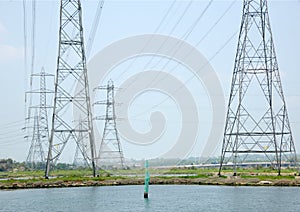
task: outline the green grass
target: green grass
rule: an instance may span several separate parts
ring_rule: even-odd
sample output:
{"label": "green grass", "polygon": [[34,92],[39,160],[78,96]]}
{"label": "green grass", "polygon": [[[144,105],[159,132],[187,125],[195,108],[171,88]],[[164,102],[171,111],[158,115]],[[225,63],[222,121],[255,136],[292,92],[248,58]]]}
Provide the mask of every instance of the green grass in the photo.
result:
{"label": "green grass", "polygon": [[[45,179],[43,170],[38,171],[10,172],[0,172],[0,178],[8,180],[1,180],[0,184],[5,184],[10,186],[16,183],[23,183],[28,184],[33,183],[53,183],[61,181],[66,182],[76,182],[99,181],[109,180],[128,179],[136,179],[135,175],[141,174],[143,177],[144,171],[143,167],[139,169],[107,171],[103,170],[99,170],[100,177],[92,177],[92,172],[90,169],[82,170],[55,170],[51,171],[50,176],[54,176],[54,178]],[[150,169],[150,175],[152,174],[151,178],[170,179],[180,178],[185,179],[195,179],[199,178],[206,179],[210,178],[213,179],[217,177],[218,169],[216,168],[210,169],[202,168],[198,169],[182,168],[174,168],[170,169]],[[295,170],[291,169],[286,169],[282,170],[282,176],[277,176],[277,171],[269,168],[254,169],[254,168],[243,169],[239,168],[237,171],[237,175],[243,179],[252,179],[256,178],[262,181],[265,180],[295,180]],[[234,170],[230,169],[225,169],[227,170],[222,171],[220,178],[227,178],[228,176],[232,176]],[[186,176],[177,176],[175,174],[182,175],[186,174]],[[160,176],[154,177],[155,174],[160,174]],[[17,179],[21,177],[29,179]],[[126,175],[133,175],[131,177]]]}
{"label": "green grass", "polygon": [[[261,168],[237,168],[237,173],[246,173],[250,172],[255,173],[278,173],[278,170],[272,168],[272,167],[263,168],[259,167]],[[285,168],[287,169],[281,169],[281,173],[291,173],[298,172],[298,170],[290,168]],[[231,168],[225,168],[227,169],[223,169],[222,172],[233,172],[233,169]]]}
{"label": "green grass", "polygon": [[40,177],[44,175],[44,171],[43,171],[37,170],[39,171],[30,171],[14,172],[0,172],[0,179],[6,178],[10,178],[25,177]]}
{"label": "green grass", "polygon": [[178,178],[191,179],[204,178],[208,178],[212,176],[212,174],[196,174],[198,175],[190,176],[181,176]]}
{"label": "green grass", "polygon": [[254,176],[244,175],[239,176],[244,179],[248,179],[255,178],[261,180],[275,180],[284,179],[291,180],[295,179],[295,176],[288,175],[286,176],[281,176],[275,175],[277,176],[267,175],[260,175]]}
{"label": "green grass", "polygon": [[52,178],[46,179],[43,177],[39,177],[27,179],[9,179],[0,181],[0,183],[6,184],[21,183],[31,183],[42,182],[40,183],[46,182],[48,183],[62,181],[66,182],[71,181],[75,182],[94,181],[114,180],[121,179],[125,179],[125,177],[92,177],[74,176],[64,176],[62,177]]}
{"label": "green grass", "polygon": [[[31,171],[13,172],[0,172],[0,179],[9,178],[32,177],[38,178],[37,177],[43,178],[45,174],[44,170],[37,170],[35,171]],[[74,177],[79,176],[77,177],[84,176],[90,176],[92,175],[92,171],[90,170],[54,170],[50,172],[51,177],[52,176],[59,176],[57,177],[66,176]]]}
{"label": "green grass", "polygon": [[[196,175],[194,176],[182,176],[185,178],[205,178],[209,177],[218,173],[218,168],[182,168],[162,169],[158,169],[152,168],[149,169],[150,175],[161,174],[159,175],[170,174],[177,174]],[[54,170],[50,172],[50,176],[54,176],[58,179],[65,180],[70,180],[95,179],[99,178],[92,178],[92,170],[88,169],[82,169],[80,170]],[[237,174],[243,178],[264,178],[263,176],[271,178],[277,174],[277,170],[270,168],[261,168],[257,169],[253,168],[237,168]],[[119,170],[115,170],[109,171],[101,170],[99,171],[100,177],[99,179],[105,178],[106,179],[118,179],[122,178],[120,175],[124,176],[129,175],[135,176],[136,175],[144,175],[144,168],[137,168],[139,169]],[[19,178],[23,177],[26,178],[32,178],[42,180],[44,179],[44,170],[40,170],[36,171],[10,172],[0,172],[0,179],[4,179]],[[293,175],[298,172],[294,169],[282,169],[282,175]],[[234,170],[226,167],[226,169],[222,170],[222,175],[230,175]],[[280,177],[275,179],[294,179],[294,176],[278,176]],[[275,175],[273,176],[265,176],[267,175]]]}

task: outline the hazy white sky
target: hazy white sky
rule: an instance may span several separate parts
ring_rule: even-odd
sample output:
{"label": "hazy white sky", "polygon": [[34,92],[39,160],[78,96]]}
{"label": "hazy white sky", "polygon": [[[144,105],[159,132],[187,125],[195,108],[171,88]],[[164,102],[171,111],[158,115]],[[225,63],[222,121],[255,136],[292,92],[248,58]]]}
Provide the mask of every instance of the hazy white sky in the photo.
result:
{"label": "hazy white sky", "polygon": [[[160,28],[156,30],[173,1],[125,1],[106,1],[89,59],[108,45],[121,39],[135,35],[157,33],[171,36],[182,39],[195,46],[203,36],[205,36],[197,48],[208,60],[218,75],[227,101],[229,93],[232,72],[237,42],[237,34],[240,24],[242,9],[242,1],[213,1],[208,9],[189,36],[183,37],[191,24],[197,19],[209,2],[205,0],[199,1],[193,1],[182,19],[178,21],[185,8],[189,5],[189,1],[177,1]],[[30,143],[24,141],[24,132],[20,129],[24,128],[25,106],[24,93],[29,90],[29,78],[32,59],[32,47],[34,46],[35,57],[34,64],[34,72],[39,72],[43,65],[48,73],[55,72],[58,47],[59,1],[47,1],[41,0],[36,2],[36,19],[35,44],[32,46],[32,1],[25,1],[26,10],[26,32],[24,36],[24,19],[23,0],[1,0],[0,5],[0,65],[1,69],[0,88],[0,159],[9,157],[24,162],[28,153]],[[300,20],[300,1],[281,1],[269,1],[269,12],[279,66],[291,124],[297,151],[300,152],[300,87],[299,78]],[[154,111],[150,108],[146,114],[142,112],[161,101],[162,97],[155,94],[147,94],[156,96],[154,101],[144,101],[150,97],[143,96],[132,105],[137,108],[131,113],[137,121],[131,120],[132,125],[140,131],[146,131],[149,126],[149,113]],[[202,86],[202,91],[191,91],[196,102],[203,101],[203,105],[197,103],[198,110],[207,120],[201,119],[197,144],[190,155],[198,155],[202,148],[201,140],[205,140],[209,135],[202,130],[201,126],[209,131],[210,127],[203,127],[210,124],[211,115],[207,115],[203,108],[209,111],[206,94]],[[85,39],[87,42],[97,6],[97,1],[82,1]],[[174,128],[169,128],[178,130],[182,123],[174,120],[176,116],[167,118]],[[154,109],[167,112],[173,103],[171,101]],[[191,89],[200,87],[195,79],[187,87]],[[188,78],[191,74],[187,72],[175,75],[182,79]],[[228,7],[230,11],[209,31]],[[112,78],[119,75],[115,69],[111,75],[105,78],[102,83],[106,82],[107,78]],[[26,34],[27,46],[27,59],[24,54],[25,44],[24,39]],[[116,86],[123,81],[126,76],[118,78],[115,82]],[[126,156],[135,158],[135,153],[131,150]],[[27,67],[23,66],[25,58],[27,62]],[[72,156],[68,156],[66,160],[71,160]],[[217,148],[215,155],[220,154]]]}

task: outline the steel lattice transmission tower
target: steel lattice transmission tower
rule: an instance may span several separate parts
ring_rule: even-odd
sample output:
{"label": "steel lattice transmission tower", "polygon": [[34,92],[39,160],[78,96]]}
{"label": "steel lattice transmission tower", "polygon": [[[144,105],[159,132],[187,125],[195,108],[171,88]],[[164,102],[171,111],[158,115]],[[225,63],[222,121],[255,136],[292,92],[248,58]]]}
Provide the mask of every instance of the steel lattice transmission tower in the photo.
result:
{"label": "steel lattice transmission tower", "polygon": [[47,104],[47,95],[54,93],[52,90],[47,89],[46,80],[47,77],[53,77],[53,75],[46,73],[43,66],[40,73],[32,74],[31,77],[39,77],[40,79],[39,83],[41,88],[27,92],[32,95],[35,94],[39,94],[39,105],[34,106],[30,106],[29,110],[34,109],[35,111],[34,122],[32,134],[33,134],[31,144],[28,155],[26,161],[28,163],[34,168],[35,164],[39,162],[45,165],[47,152],[48,151],[49,141],[48,117],[48,111],[53,107],[48,105]]}
{"label": "steel lattice transmission tower", "polygon": [[37,110],[35,111],[34,120],[33,133],[30,147],[28,155],[26,161],[27,164],[30,164],[31,168],[34,168],[37,163],[41,163],[45,162],[45,154],[44,150],[42,146],[41,136],[40,133],[39,118]]}
{"label": "steel lattice transmission tower", "polygon": [[271,30],[266,0],[244,0],[243,7],[243,13],[233,74],[223,141],[219,175],[226,160],[228,161],[232,160],[234,165],[234,175],[236,175],[236,167],[246,159],[249,154],[260,153],[267,157],[280,176],[282,161],[296,163],[296,153],[287,112],[287,109],[283,93],[275,51]]}
{"label": "steel lattice transmission tower", "polygon": [[[82,10],[80,0],[61,0],[60,9],[59,47],[56,76],[55,91],[54,106],[52,120],[52,128],[49,143],[49,147],[45,177],[48,178],[51,165],[57,161],[61,155],[67,143],[72,142],[80,148],[80,151],[84,158],[93,169],[93,175],[96,175],[94,135],[92,121],[88,78],[87,73],[83,34],[82,19]],[[87,149],[81,149],[82,146],[87,146]],[[82,126],[79,125],[79,120],[81,120]],[[75,85],[77,86],[75,91]]]}
{"label": "steel lattice transmission tower", "polygon": [[94,118],[97,120],[105,120],[105,124],[99,151],[98,160],[98,166],[102,168],[106,166],[116,166],[124,168],[124,159],[123,152],[121,146],[118,132],[116,124],[115,104],[114,93],[114,85],[112,80],[109,80],[106,87],[98,87],[94,89],[105,89],[107,92],[107,97],[106,101],[98,101],[93,104],[101,104],[106,106],[106,116],[101,116]]}

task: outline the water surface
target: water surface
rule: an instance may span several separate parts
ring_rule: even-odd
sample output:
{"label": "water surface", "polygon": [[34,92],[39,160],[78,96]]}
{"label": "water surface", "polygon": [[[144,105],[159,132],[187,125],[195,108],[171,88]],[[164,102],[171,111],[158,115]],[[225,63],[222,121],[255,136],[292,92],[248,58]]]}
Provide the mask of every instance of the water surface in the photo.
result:
{"label": "water surface", "polygon": [[179,212],[190,211],[300,211],[300,188],[296,187],[240,187],[218,186],[177,185],[150,185],[149,195],[149,199],[143,199],[143,186],[119,186],[97,187],[64,188],[42,189],[10,190],[8,191],[4,190],[0,191],[0,211],[102,211],[100,212],[113,211],[131,212],[134,211],[175,211]]}

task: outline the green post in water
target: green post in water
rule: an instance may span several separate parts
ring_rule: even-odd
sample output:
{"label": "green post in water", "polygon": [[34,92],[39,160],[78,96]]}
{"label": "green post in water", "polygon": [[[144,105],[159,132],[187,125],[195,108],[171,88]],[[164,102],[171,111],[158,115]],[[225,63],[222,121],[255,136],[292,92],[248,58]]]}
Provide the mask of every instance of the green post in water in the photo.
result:
{"label": "green post in water", "polygon": [[146,160],[145,163],[145,175],[144,190],[144,198],[148,198],[149,183],[150,179],[150,175],[148,169],[148,160]]}

